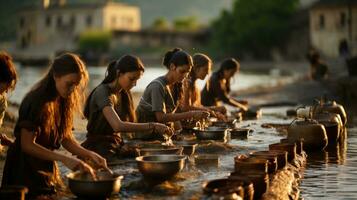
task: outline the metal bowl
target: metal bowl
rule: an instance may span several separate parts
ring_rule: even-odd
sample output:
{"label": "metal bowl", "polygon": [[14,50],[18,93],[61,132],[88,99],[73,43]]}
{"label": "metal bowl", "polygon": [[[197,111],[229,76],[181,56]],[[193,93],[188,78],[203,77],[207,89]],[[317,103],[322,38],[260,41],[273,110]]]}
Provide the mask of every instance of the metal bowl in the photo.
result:
{"label": "metal bowl", "polygon": [[162,146],[152,147],[146,147],[138,148],[138,152],[139,156],[160,155],[182,155],[183,150],[184,148],[180,146],[177,147],[173,146],[168,146],[160,145]]}
{"label": "metal bowl", "polygon": [[178,173],[183,169],[185,162],[186,156],[180,155],[151,155],[149,156],[141,156],[136,158],[137,163],[139,170],[143,175],[145,178],[154,179],[165,180],[169,179]]}
{"label": "metal bowl", "polygon": [[201,130],[197,127],[194,128],[194,132],[197,139],[202,140],[226,140],[230,139],[229,129],[227,128],[221,127],[217,127],[211,126],[213,127],[207,127],[206,129],[202,130]]}
{"label": "metal bowl", "polygon": [[231,138],[240,139],[247,139],[249,134],[250,134],[254,131],[252,129],[244,128],[234,128],[236,129],[232,129],[230,130],[231,136]]}
{"label": "metal bowl", "polygon": [[183,149],[182,153],[185,155],[190,156],[194,154],[195,152],[195,148],[196,150],[197,143],[193,141],[177,141],[173,143],[177,146],[179,146],[183,147]]}
{"label": "metal bowl", "polygon": [[78,197],[81,197],[87,199],[98,199],[105,198],[110,196],[114,193],[118,193],[120,189],[121,185],[122,176],[118,174],[111,174],[105,171],[101,171],[97,172],[98,180],[93,180],[89,174],[84,172],[76,171],[77,172],[72,172],[67,175],[69,188],[73,194],[74,194]]}

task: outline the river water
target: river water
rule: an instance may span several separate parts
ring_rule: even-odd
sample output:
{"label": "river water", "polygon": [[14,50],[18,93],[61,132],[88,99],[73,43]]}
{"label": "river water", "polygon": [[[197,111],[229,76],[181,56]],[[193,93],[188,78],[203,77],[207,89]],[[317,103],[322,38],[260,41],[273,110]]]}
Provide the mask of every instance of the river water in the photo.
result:
{"label": "river water", "polygon": [[[245,154],[251,151],[258,150],[267,150],[269,144],[277,142],[286,136],[273,129],[266,129],[259,126],[263,123],[288,123],[292,120],[284,117],[286,111],[290,107],[278,107],[280,108],[263,109],[263,118],[259,120],[243,121],[239,126],[252,128],[255,132],[246,140],[231,140],[228,144],[218,143],[212,145],[227,151],[220,156],[220,162],[219,166],[203,167],[196,166],[192,164],[188,164],[181,174],[172,182],[168,182],[160,188],[145,187],[142,183],[142,177],[136,168],[136,164],[131,160],[127,160],[125,165],[115,166],[114,171],[125,174],[124,187],[120,195],[121,199],[131,198],[146,199],[186,199],[190,198],[201,197],[201,184],[207,180],[228,176],[234,168],[233,156],[240,154]],[[328,149],[323,152],[312,154],[308,154],[307,163],[303,173],[303,178],[300,185],[301,197],[305,199],[326,199],[330,200],[341,199],[357,199],[357,128],[352,128],[347,130],[348,138],[345,143]],[[43,76],[47,69],[40,68],[21,67],[18,69],[20,77],[15,91],[10,96],[11,101],[19,103],[31,86]],[[233,81],[233,90],[238,90],[256,86],[273,86],[277,84],[282,80],[292,80],[292,77],[281,77],[277,78],[270,75],[249,74],[242,72]],[[133,92],[142,92],[147,84],[153,79],[165,73],[165,68],[155,67],[157,68],[147,68],[143,76],[138,82],[137,86],[133,88]],[[90,76],[89,88],[92,89],[103,79],[105,72],[105,67],[89,67],[88,69]],[[80,140],[83,140],[83,134],[76,133],[76,137]],[[198,85],[203,86],[204,81],[200,81]],[[64,173],[68,172],[65,168],[61,168]],[[0,161],[0,166],[4,163]],[[202,152],[206,151],[203,147]]]}

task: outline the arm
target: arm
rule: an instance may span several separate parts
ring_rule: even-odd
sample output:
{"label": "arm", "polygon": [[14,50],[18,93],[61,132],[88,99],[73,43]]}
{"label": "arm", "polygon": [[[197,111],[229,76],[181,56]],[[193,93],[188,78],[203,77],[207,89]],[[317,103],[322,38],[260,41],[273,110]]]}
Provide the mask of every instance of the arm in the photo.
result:
{"label": "arm", "polygon": [[214,94],[218,97],[218,99],[229,105],[239,108],[240,108],[246,111],[247,109],[247,107],[239,102],[233,98],[230,97],[227,93],[221,86],[220,82],[218,81],[214,81],[216,82],[212,82],[212,89],[214,90]]}
{"label": "arm", "polygon": [[53,151],[50,150],[36,143],[36,134],[26,129],[22,128],[21,131],[21,145],[22,151],[30,155],[43,160],[54,161],[59,161],[61,162],[70,169],[74,170],[79,169],[85,171],[89,173],[94,177],[95,177],[94,170],[88,165],[82,161],[76,158],[67,156],[63,154]]}
{"label": "arm", "polygon": [[164,124],[154,123],[153,122],[147,123],[138,123],[126,122],[122,121],[115,111],[113,107],[109,106],[105,106],[102,111],[104,116],[115,132],[129,132],[148,131],[157,132],[162,135],[172,135],[173,133],[171,129],[165,125]]}
{"label": "arm", "polygon": [[62,144],[64,148],[73,154],[78,156],[86,160],[92,160],[95,164],[108,170],[109,169],[107,165],[106,160],[98,154],[92,151],[88,150],[84,148],[72,137],[67,137],[63,139]]}

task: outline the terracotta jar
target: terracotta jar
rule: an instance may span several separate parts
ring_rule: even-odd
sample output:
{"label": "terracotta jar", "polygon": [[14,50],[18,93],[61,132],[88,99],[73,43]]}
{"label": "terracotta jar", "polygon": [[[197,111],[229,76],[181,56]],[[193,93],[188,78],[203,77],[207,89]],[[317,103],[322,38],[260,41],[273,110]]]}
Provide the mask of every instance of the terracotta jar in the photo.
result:
{"label": "terracotta jar", "polygon": [[203,190],[206,194],[210,195],[214,194],[217,196],[224,196],[228,194],[232,194],[235,193],[239,196],[243,198],[244,198],[245,191],[244,190],[244,182],[236,180],[229,179],[225,178],[226,179],[217,179],[208,181],[203,184]]}
{"label": "terracotta jar", "polygon": [[278,164],[277,157],[275,154],[270,154],[266,152],[260,151],[256,152],[254,152],[250,153],[249,157],[255,158],[259,158],[268,160],[268,173],[271,174],[276,172],[278,168]]}
{"label": "terracotta jar", "polygon": [[269,151],[274,150],[286,151],[288,153],[287,155],[288,161],[295,159],[296,155],[296,144],[292,142],[282,142],[280,143],[270,144],[269,147]]}
{"label": "terracotta jar", "polygon": [[23,186],[12,185],[14,186],[9,186],[1,187],[0,190],[0,199],[4,199],[19,200],[25,200],[25,195],[27,194],[28,190],[29,189]]}
{"label": "terracotta jar", "polygon": [[325,127],[321,124],[314,120],[304,119],[297,119],[289,126],[288,131],[288,136],[287,138],[289,142],[296,142],[302,140],[304,141],[304,146],[306,150],[322,150],[327,146],[328,142],[328,140]]}
{"label": "terracotta jar", "polygon": [[235,166],[235,172],[242,173],[249,173],[250,171],[257,172],[268,173],[268,160],[266,159],[252,158],[248,158],[244,156],[240,155],[241,156],[237,156],[234,158]]}
{"label": "terracotta jar", "polygon": [[254,173],[241,173],[233,172],[229,177],[229,179],[238,180],[238,181],[247,182],[251,182],[253,183],[254,191],[254,199],[260,199],[262,195],[266,192],[269,187],[269,178],[268,174],[259,172]]}
{"label": "terracotta jar", "polygon": [[[296,146],[296,154],[297,154],[301,155],[303,151],[303,140],[299,140],[301,141],[298,141],[290,144],[295,144]],[[281,143],[291,143],[287,140],[289,139],[283,138],[285,139],[281,139],[280,142]]]}
{"label": "terracotta jar", "polygon": [[313,113],[319,113],[327,111],[328,112],[338,114],[340,115],[343,125],[346,125],[347,121],[347,116],[345,110],[343,106],[337,103],[335,102],[337,101],[327,101],[323,102],[318,105],[316,105],[314,110]]}
{"label": "terracotta jar", "polygon": [[287,151],[279,150],[270,150],[268,151],[262,151],[254,152],[253,155],[258,156],[262,155],[263,156],[265,155],[272,156],[276,157],[277,163],[277,170],[285,167],[288,161],[287,160],[287,155],[288,155]]}
{"label": "terracotta jar", "polygon": [[322,113],[318,113],[313,115],[313,118],[317,120],[319,123],[323,124],[326,130],[329,145],[331,143],[333,144],[337,142],[338,140],[343,127],[343,124],[339,114],[324,112]]}

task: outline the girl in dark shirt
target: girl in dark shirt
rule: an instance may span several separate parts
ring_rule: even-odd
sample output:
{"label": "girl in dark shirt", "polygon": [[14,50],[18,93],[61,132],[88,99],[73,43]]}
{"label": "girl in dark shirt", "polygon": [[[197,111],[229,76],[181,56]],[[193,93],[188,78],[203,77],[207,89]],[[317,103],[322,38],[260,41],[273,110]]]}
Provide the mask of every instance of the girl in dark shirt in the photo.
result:
{"label": "girl in dark shirt", "polygon": [[201,104],[205,106],[217,106],[220,101],[226,104],[242,109],[243,111],[247,111],[247,102],[243,101],[239,101],[229,96],[230,88],[230,81],[232,77],[233,77],[235,73],[239,72],[240,64],[234,58],[230,58],[223,61],[218,71],[214,72],[201,92]]}
{"label": "girl in dark shirt", "polygon": [[212,61],[207,55],[198,53],[193,56],[193,66],[187,78],[183,82],[183,95],[182,100],[180,104],[181,111],[196,110],[202,110],[210,112],[211,116],[215,116],[219,118],[224,120],[225,118],[224,114],[227,112],[224,106],[212,106],[206,107],[202,106],[201,101],[201,97],[199,89],[196,84],[196,80],[199,79],[204,80],[207,75],[211,70]]}
{"label": "girl in dark shirt", "polygon": [[107,169],[106,160],[94,152],[86,150],[77,143],[72,134],[74,112],[80,108],[81,98],[88,79],[87,72],[83,63],[77,55],[68,53],[57,57],[51,65],[49,71],[45,77],[34,86],[30,92],[26,95],[21,104],[19,110],[19,116],[14,130],[14,134],[16,138],[14,144],[9,147],[3,173],[2,187],[14,185],[21,185],[29,188],[29,192],[28,196],[31,198],[43,194],[51,194],[55,192],[55,187],[60,181],[58,174],[59,171],[55,161],[60,161],[67,167],[73,170],[83,170],[95,176],[92,168],[83,161],[75,157],[57,152],[61,145],[71,153]]}
{"label": "girl in dark shirt", "polygon": [[178,48],[172,50],[167,52],[163,60],[163,64],[169,71],[163,76],[159,77],[154,80],[147,86],[136,110],[139,122],[152,122],[154,121],[164,123],[175,123],[176,125],[175,129],[180,130],[180,121],[192,119],[196,121],[209,116],[208,112],[200,110],[196,110],[185,112],[176,112],[177,109],[182,96],[182,82],[191,70],[192,64],[192,59],[190,55],[184,51]]}
{"label": "girl in dark shirt", "polygon": [[84,113],[86,118],[88,119],[87,130],[88,132],[86,141],[81,145],[96,152],[110,160],[113,160],[119,157],[124,144],[119,132],[134,132],[147,131],[154,132],[161,135],[172,135],[171,129],[163,124],[151,122],[149,123],[135,123],[135,113],[133,107],[133,102],[130,89],[135,86],[137,81],[142,75],[144,71],[144,67],[140,59],[131,55],[126,55],[119,59],[109,64],[105,78],[100,85],[95,88],[87,99]]}

